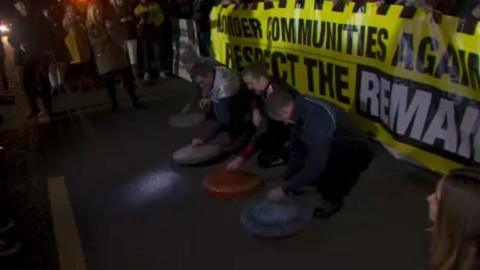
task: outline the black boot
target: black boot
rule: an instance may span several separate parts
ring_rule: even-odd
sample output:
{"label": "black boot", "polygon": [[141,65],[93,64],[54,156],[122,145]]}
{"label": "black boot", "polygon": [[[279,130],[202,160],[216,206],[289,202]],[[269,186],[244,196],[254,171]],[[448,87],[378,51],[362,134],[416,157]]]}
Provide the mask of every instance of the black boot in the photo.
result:
{"label": "black boot", "polygon": [[317,206],[314,211],[314,218],[321,219],[327,219],[329,218],[339,211],[343,206],[343,200],[328,201],[321,198],[321,202]]}

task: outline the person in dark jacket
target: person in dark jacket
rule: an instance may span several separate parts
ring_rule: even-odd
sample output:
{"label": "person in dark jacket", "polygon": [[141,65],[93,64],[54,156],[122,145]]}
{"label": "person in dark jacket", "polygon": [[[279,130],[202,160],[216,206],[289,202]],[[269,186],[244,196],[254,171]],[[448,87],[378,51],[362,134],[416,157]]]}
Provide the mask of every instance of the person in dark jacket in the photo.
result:
{"label": "person in dark jacket", "polygon": [[20,76],[30,109],[30,113],[26,116],[29,120],[41,113],[37,101],[37,94],[40,93],[43,101],[44,109],[46,114],[51,115],[52,109],[49,80],[48,75],[48,68],[51,61],[51,56],[52,46],[48,31],[47,23],[42,17],[35,14],[31,14],[28,2],[24,1],[16,1],[14,5],[18,13],[14,21],[10,37],[10,42],[15,50],[15,63],[22,68]]}
{"label": "person in dark jacket", "polygon": [[138,84],[140,83],[140,79],[138,77],[139,73],[138,64],[138,43],[136,25],[136,21],[135,16],[133,12],[133,5],[130,0],[110,0],[111,10],[109,18],[116,26],[118,26],[124,41],[124,49],[126,50],[133,73]]}
{"label": "person in dark jacket", "polygon": [[274,202],[282,200],[285,196],[301,192],[303,187],[308,185],[316,187],[320,197],[318,207],[315,211],[315,216],[319,218],[328,218],[343,207],[343,200],[357,181],[361,172],[367,169],[372,159],[372,153],[368,147],[368,136],[358,128],[349,115],[331,103],[321,99],[300,95],[294,96],[285,91],[273,92],[267,102],[267,113],[274,119],[280,120],[291,127],[291,134],[290,155],[285,178],[290,180],[284,185],[268,192],[267,198]]}
{"label": "person in dark jacket", "polygon": [[3,91],[8,91],[9,87],[8,80],[6,73],[5,64],[5,50],[4,45],[2,40],[0,40],[0,80],[1,86]]}
{"label": "person in dark jacket", "polygon": [[164,12],[158,3],[152,0],[139,0],[138,5],[134,8],[134,13],[137,19],[137,30],[138,36],[142,44],[142,49],[144,57],[143,63],[144,65],[144,81],[150,81],[150,73],[151,69],[155,69],[158,73],[160,79],[164,79],[168,78],[168,71],[170,67],[166,64],[165,59],[163,59],[161,55],[165,55],[161,35],[162,26],[165,24],[165,16]]}
{"label": "person in dark jacket", "polygon": [[270,118],[265,111],[265,103],[274,91],[286,91],[296,96],[297,91],[284,82],[274,79],[268,72],[264,64],[255,61],[243,69],[242,73],[242,77],[247,86],[256,96],[251,105],[252,121],[257,131],[250,141],[240,153],[227,164],[226,169],[232,171],[239,169],[246,159],[253,155],[257,150],[261,150],[258,156],[259,166],[266,167],[282,165],[286,163],[288,159],[288,154],[289,130],[287,126],[280,122]]}
{"label": "person in dark jacket", "polygon": [[94,51],[97,68],[100,76],[104,79],[112,105],[112,111],[117,111],[119,107],[116,95],[115,82],[117,78],[120,78],[123,86],[130,96],[133,106],[137,108],[141,108],[145,107],[139,101],[136,94],[131,71],[123,49],[123,39],[116,29],[114,24],[104,19],[104,15],[102,10],[98,4],[93,3],[88,7],[87,16],[87,25],[89,38]]}
{"label": "person in dark jacket", "polygon": [[206,56],[210,56],[210,36],[211,32],[210,21],[210,13],[212,9],[215,4],[215,0],[194,0],[193,4],[193,8],[194,14],[193,18],[197,23],[199,39],[199,43],[200,51],[201,55]]}
{"label": "person in dark jacket", "polygon": [[213,140],[222,132],[227,132],[232,142],[234,152],[242,149],[249,140],[254,130],[253,126],[247,116],[248,110],[246,110],[249,97],[245,91],[241,91],[241,82],[237,75],[231,70],[222,66],[213,67],[206,64],[196,64],[192,70],[192,77],[204,92],[204,98],[199,102],[199,106],[204,109],[210,106],[216,116],[215,126],[209,130],[208,134],[202,138],[195,138],[191,141],[193,146],[200,146]]}
{"label": "person in dark jacket", "polygon": [[193,4],[192,0],[169,0],[168,3],[167,13],[169,17],[180,19],[191,19],[193,15]]}

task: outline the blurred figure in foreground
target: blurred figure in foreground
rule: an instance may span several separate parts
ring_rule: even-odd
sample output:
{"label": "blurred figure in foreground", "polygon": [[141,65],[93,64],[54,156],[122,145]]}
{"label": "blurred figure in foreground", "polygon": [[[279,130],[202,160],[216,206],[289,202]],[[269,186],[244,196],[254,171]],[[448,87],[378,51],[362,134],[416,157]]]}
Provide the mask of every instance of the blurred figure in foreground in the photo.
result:
{"label": "blurred figure in foreground", "polygon": [[432,234],[432,269],[439,270],[476,270],[480,268],[480,170],[476,168],[463,168],[450,171],[438,184],[435,192],[426,198],[429,204],[430,218],[433,223]]}

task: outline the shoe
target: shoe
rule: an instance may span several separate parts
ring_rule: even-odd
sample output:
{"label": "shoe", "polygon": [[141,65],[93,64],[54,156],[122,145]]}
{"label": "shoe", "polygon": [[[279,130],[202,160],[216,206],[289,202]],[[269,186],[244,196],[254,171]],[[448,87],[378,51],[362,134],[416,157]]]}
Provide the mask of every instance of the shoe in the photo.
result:
{"label": "shoe", "polygon": [[317,206],[314,211],[314,218],[319,219],[327,219],[334,215],[337,212],[343,207],[343,200],[335,201],[327,201],[323,199],[321,199],[321,200]]}
{"label": "shoe", "polygon": [[145,73],[144,76],[144,81],[150,81],[150,74],[149,73]]}
{"label": "shoe", "polygon": [[14,223],[13,219],[8,219],[5,224],[0,224],[0,234],[3,233],[4,233],[14,228],[15,226],[15,221]]}
{"label": "shoe", "polygon": [[141,103],[142,102],[137,101],[136,102],[132,102],[134,103],[132,104],[134,108],[139,109],[146,109],[146,106]]}
{"label": "shoe", "polygon": [[188,103],[182,108],[181,113],[185,114],[189,112],[190,112],[191,108],[191,103]]}
{"label": "shoe", "polygon": [[168,73],[166,71],[162,71],[160,72],[159,73],[159,78],[163,80],[167,79],[168,77],[169,79]]}
{"label": "shoe", "polygon": [[21,244],[18,242],[8,242],[4,240],[0,239],[0,258],[3,257],[8,257],[14,255],[19,252],[21,248]]}
{"label": "shoe", "polygon": [[41,110],[38,115],[39,118],[47,117],[50,116],[50,113],[46,112],[48,111],[42,110]]}
{"label": "shoe", "polygon": [[30,120],[36,117],[37,117],[40,112],[40,110],[38,109],[36,109],[31,112],[32,113],[27,114],[26,118]]}

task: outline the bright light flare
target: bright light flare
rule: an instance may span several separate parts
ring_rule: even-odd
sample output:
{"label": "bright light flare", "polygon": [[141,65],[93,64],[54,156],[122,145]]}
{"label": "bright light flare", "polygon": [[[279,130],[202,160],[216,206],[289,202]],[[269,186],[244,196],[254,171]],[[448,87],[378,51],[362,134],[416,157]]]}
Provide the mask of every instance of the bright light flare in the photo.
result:
{"label": "bright light flare", "polygon": [[0,32],[1,34],[5,34],[10,32],[10,27],[9,29],[8,25],[2,24],[0,24]]}

